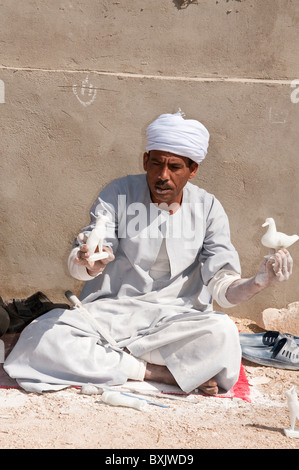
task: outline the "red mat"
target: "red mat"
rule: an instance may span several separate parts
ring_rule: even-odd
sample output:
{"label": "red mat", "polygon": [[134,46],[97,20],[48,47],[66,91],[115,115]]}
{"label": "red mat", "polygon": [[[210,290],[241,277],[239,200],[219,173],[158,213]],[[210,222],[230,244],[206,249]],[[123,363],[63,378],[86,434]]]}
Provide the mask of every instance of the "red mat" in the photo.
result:
{"label": "red mat", "polygon": [[250,403],[251,403],[250,393],[250,389],[247,377],[242,363],[241,365],[240,372],[238,381],[237,382],[230,391],[225,394],[221,395],[217,395],[217,397],[230,398],[239,398]]}
{"label": "red mat", "polygon": [[[224,394],[217,395],[217,397],[224,398],[238,398],[251,403],[250,393],[250,389],[246,374],[242,363],[241,365],[239,377],[237,382],[230,391]],[[8,375],[3,368],[3,364],[0,364],[0,388],[20,388],[16,381],[8,376]],[[19,334],[5,334],[1,339],[5,345],[5,357],[7,357],[19,338]],[[182,394],[184,393],[171,392],[169,393]]]}

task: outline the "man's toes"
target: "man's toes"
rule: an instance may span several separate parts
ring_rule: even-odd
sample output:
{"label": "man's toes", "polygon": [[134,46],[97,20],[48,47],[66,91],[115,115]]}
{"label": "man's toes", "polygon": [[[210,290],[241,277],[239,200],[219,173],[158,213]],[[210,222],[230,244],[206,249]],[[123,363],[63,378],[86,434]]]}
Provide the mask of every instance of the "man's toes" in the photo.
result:
{"label": "man's toes", "polygon": [[208,395],[214,395],[218,393],[218,387],[216,381],[213,379],[210,380],[198,387],[202,392]]}

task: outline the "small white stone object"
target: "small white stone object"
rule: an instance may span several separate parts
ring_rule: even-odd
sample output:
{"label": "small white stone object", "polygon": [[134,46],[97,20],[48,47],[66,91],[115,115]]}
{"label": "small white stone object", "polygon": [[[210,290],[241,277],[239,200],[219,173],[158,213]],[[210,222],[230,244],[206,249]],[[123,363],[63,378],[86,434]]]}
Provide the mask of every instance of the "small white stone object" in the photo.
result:
{"label": "small white stone object", "polygon": [[285,428],[284,431],[286,436],[288,437],[299,438],[299,428],[295,428],[296,420],[298,419],[299,421],[299,406],[297,393],[294,385],[291,389],[287,390],[284,394],[287,399],[288,409],[289,407],[290,419],[291,427],[289,428]]}
{"label": "small white stone object", "polygon": [[[86,244],[87,245],[90,256],[87,261],[94,261],[106,258],[108,257],[108,253],[102,251],[103,245],[103,241],[105,237],[106,229],[106,224],[108,219],[105,215],[99,214],[96,221],[95,228],[91,232],[88,237]],[[98,246],[99,251],[95,252]]]}
{"label": "small white stone object", "polygon": [[92,395],[97,394],[101,394],[103,393],[103,389],[92,384],[89,383],[87,384],[82,385],[80,392],[81,394]]}
{"label": "small white stone object", "polygon": [[104,403],[115,406],[120,406],[134,408],[141,411],[147,408],[147,402],[131,397],[122,394],[122,393],[114,391],[104,391],[101,398]]}
{"label": "small white stone object", "polygon": [[276,251],[280,249],[285,249],[292,245],[299,239],[299,235],[287,235],[276,230],[276,226],[275,222],[273,218],[267,218],[265,222],[261,227],[269,227],[267,231],[263,236],[261,240],[262,245]]}

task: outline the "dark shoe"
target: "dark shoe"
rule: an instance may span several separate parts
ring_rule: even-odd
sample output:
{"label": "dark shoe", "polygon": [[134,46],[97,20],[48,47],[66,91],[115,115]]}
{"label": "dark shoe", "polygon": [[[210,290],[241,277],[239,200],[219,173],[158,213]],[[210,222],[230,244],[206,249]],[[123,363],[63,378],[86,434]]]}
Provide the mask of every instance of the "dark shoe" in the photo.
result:
{"label": "dark shoe", "polygon": [[295,340],[286,335],[283,337],[277,339],[273,346],[256,347],[244,346],[242,348],[242,357],[250,361],[262,365],[280,368],[282,369],[299,370],[299,348]]}
{"label": "dark shoe", "polygon": [[278,339],[281,339],[286,336],[295,340],[299,347],[299,337],[292,335],[287,333],[283,334],[277,331],[271,331],[271,330],[264,333],[250,334],[243,333],[239,333],[241,347],[245,347],[247,346],[252,347],[273,346]]}
{"label": "dark shoe", "polygon": [[5,305],[2,298],[0,296],[0,337],[1,337],[7,332],[10,322],[10,318],[8,313],[6,309],[5,310]]}
{"label": "dark shoe", "polygon": [[61,303],[56,303],[51,302],[47,296],[41,292],[37,292],[31,296],[26,299],[19,300],[14,298],[13,301],[9,303],[5,306],[9,316],[10,322],[9,326],[7,330],[8,333],[16,333],[21,331],[30,323],[35,319],[40,316],[56,308],[68,309],[71,307],[67,304]]}

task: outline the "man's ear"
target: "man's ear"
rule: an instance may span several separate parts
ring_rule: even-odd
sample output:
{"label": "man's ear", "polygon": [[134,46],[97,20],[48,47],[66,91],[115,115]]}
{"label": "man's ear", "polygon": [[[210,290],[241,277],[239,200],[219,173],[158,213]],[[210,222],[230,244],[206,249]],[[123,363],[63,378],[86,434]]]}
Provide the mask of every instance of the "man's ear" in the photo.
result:
{"label": "man's ear", "polygon": [[143,167],[146,172],[147,170],[147,164],[149,159],[149,155],[146,151],[143,155]]}
{"label": "man's ear", "polygon": [[190,166],[190,172],[189,179],[193,179],[195,176],[197,172],[198,168],[199,165],[195,162],[192,162]]}

